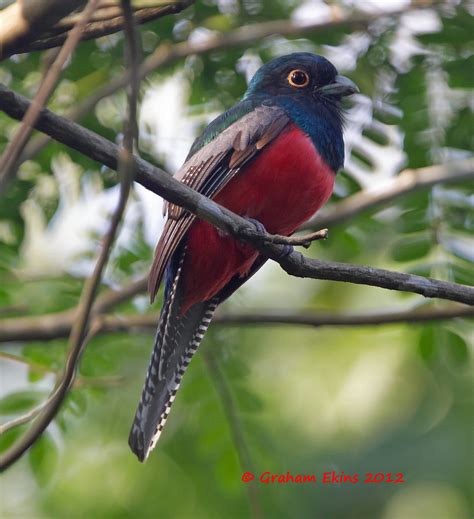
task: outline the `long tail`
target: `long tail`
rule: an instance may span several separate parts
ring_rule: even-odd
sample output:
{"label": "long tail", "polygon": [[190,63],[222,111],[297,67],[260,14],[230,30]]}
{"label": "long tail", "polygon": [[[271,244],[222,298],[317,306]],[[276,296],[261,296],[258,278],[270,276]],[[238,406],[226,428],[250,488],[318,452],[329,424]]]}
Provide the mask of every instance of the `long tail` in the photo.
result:
{"label": "long tail", "polygon": [[158,440],[167,418],[183,375],[199,345],[211,321],[216,307],[234,292],[265,263],[266,258],[259,256],[246,276],[236,276],[212,299],[192,306],[184,315],[179,314],[182,298],[180,282],[181,278],[181,269],[185,252],[185,247],[181,254],[176,254],[167,270],[168,278],[166,285],[164,302],[154,344],[154,348],[141,397],[129,437],[129,445],[140,461],[145,461]]}
{"label": "long tail", "polygon": [[181,300],[180,287],[181,260],[173,279],[165,293],[165,301],[161,312],[159,324],[155,339],[153,351],[141,397],[129,437],[129,445],[140,461],[145,461],[156,443],[166,422],[172,404],[184,373],[199,345],[209,325],[218,302],[217,298],[193,305],[183,316],[179,313]]}

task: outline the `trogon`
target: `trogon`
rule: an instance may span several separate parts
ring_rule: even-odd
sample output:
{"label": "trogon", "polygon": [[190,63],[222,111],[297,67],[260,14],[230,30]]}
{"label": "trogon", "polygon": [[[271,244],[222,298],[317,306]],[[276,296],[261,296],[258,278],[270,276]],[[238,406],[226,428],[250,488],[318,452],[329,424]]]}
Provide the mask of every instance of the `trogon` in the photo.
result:
{"label": "trogon", "polygon": [[[252,79],[242,100],[214,120],[193,144],[184,164],[176,175],[177,179],[235,213],[258,222],[270,233],[290,235],[319,210],[332,194],[336,172],[342,167],[344,158],[342,98],[357,92],[357,87],[348,79],[338,74],[336,69],[325,57],[301,52],[276,58],[262,66]],[[149,289],[152,302],[162,281],[164,285],[164,299],[154,343],[154,348],[141,397],[129,437],[129,445],[140,461],[145,461],[163,429],[183,375],[198,347],[210,323],[216,307],[240,287],[265,263],[266,259],[249,245],[227,235],[178,206],[166,202],[165,207],[166,220],[163,233],[158,243],[149,279]]]}

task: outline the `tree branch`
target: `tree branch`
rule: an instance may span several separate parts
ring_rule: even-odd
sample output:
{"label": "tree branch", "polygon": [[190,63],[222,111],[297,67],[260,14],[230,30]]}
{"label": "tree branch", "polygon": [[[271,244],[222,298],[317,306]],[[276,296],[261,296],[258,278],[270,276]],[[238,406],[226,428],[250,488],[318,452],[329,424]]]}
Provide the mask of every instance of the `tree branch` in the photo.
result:
{"label": "tree branch", "polygon": [[401,172],[388,183],[377,189],[369,189],[356,193],[341,201],[328,206],[302,226],[301,229],[311,229],[335,225],[348,220],[364,211],[379,207],[401,197],[405,194],[428,188],[440,183],[451,183],[474,179],[474,159],[468,159],[416,169],[407,169]]}
{"label": "tree branch", "polygon": [[[365,313],[345,315],[337,315],[326,313],[308,313],[296,314],[277,312],[257,312],[249,314],[237,314],[217,313],[213,321],[217,325],[225,326],[258,325],[305,325],[314,327],[333,326],[345,327],[383,325],[406,323],[421,323],[448,320],[456,318],[474,318],[474,307],[463,305],[451,305],[443,308],[429,308],[387,311],[378,313]],[[0,342],[46,341],[68,337],[76,314],[70,311],[31,317],[21,317],[4,319],[0,321]],[[92,315],[100,320],[100,334],[124,332],[131,333],[138,330],[155,330],[159,316],[155,313],[143,315],[102,315],[93,311]]]}
{"label": "tree branch", "polygon": [[[218,360],[209,348],[204,348],[202,353],[204,362],[208,372],[210,381],[214,387],[221,404],[224,415],[228,423],[231,435],[238,457],[241,469],[243,473],[247,471],[255,473],[255,469],[250,454],[245,437],[243,429],[238,413],[237,405],[223,373],[219,365]],[[251,512],[253,517],[258,518],[262,517],[262,510],[256,486],[251,485],[246,487]]]}
{"label": "tree branch", "polygon": [[74,28],[69,34],[64,44],[45,76],[35,97],[25,113],[20,127],[6,148],[0,159],[0,193],[2,192],[17,166],[18,159],[22,151],[30,136],[39,113],[45,105],[53,92],[62,70],[67,60],[73,52],[79,41],[83,30],[93,12],[99,0],[90,0]]}
{"label": "tree branch", "polygon": [[0,61],[13,54],[15,48],[26,44],[37,37],[40,32],[53,25],[59,20],[76,9],[84,5],[87,0],[43,0],[40,2],[33,0],[24,0],[15,2],[0,11]]}
{"label": "tree branch", "polygon": [[[216,315],[215,320],[218,324],[226,326],[238,326],[247,325],[251,326],[272,325],[303,325],[313,327],[335,326],[344,327],[374,326],[407,323],[413,324],[447,320],[458,318],[474,318],[474,307],[462,305],[451,305],[444,308],[427,308],[398,311],[388,311],[377,313],[367,313],[343,315],[316,313],[291,314],[278,312],[264,313]],[[107,318],[104,323],[103,333],[110,332],[113,323]]]}
{"label": "tree branch", "polygon": [[129,300],[135,296],[146,291],[148,280],[146,276],[128,284],[119,290],[112,290],[110,289],[102,293],[97,299],[94,305],[94,313],[104,313],[112,308],[121,304]]}
{"label": "tree branch", "polygon": [[[37,317],[28,317],[4,318],[0,319],[0,342],[24,341],[40,339],[41,340],[48,340],[59,338],[68,337],[76,314],[76,308]],[[147,278],[145,277],[132,282],[128,284],[120,290],[113,290],[109,289],[98,296],[93,306],[92,313],[95,316],[102,314],[123,303],[129,300],[135,296],[146,291],[147,287]]]}
{"label": "tree branch", "polygon": [[[59,22],[45,30],[46,25],[37,25],[37,30],[25,40],[18,39],[11,44],[2,51],[0,46],[0,60],[12,55],[34,51],[50,49],[61,46],[67,38],[71,28],[81,13],[75,14],[62,18],[81,5],[86,1],[68,0],[72,4],[78,4],[74,8],[61,12],[56,13],[51,23]],[[124,30],[124,17],[118,7],[106,7],[101,9],[101,13],[87,24],[81,36],[82,41],[94,39]],[[157,6],[140,7],[136,9],[135,18],[140,25],[171,14],[179,13],[193,3],[195,0],[164,0],[161,2],[157,1]],[[65,2],[55,0],[48,3],[60,4]],[[31,5],[44,3],[31,1]],[[4,11],[13,7],[9,6]],[[13,6],[20,3],[16,2]]]}
{"label": "tree branch", "polygon": [[[119,151],[118,168],[121,179],[119,201],[112,215],[109,228],[107,232],[92,275],[85,283],[71,330],[68,343],[68,352],[64,372],[44,407],[40,408],[38,417],[29,430],[0,457],[0,471],[4,471],[23,455],[41,436],[56,415],[74,381],[77,365],[81,355],[90,338],[100,329],[100,321],[96,321],[89,329],[89,323],[94,301],[101,281],[102,275],[107,263],[127,202],[134,173],[133,147],[136,135],[136,109],[138,92],[137,71],[138,40],[135,31],[132,12],[129,0],[123,0],[122,4],[127,27],[126,33],[127,47],[127,64],[131,69],[131,77],[132,81],[129,98],[129,112],[124,127],[124,145]],[[87,7],[93,8],[95,2],[91,0]]]}
{"label": "tree branch", "polygon": [[[172,203],[179,205],[223,231],[236,237],[247,241],[263,254],[279,263],[287,273],[296,276],[347,282],[374,286],[394,290],[417,293],[427,297],[441,298],[468,304],[474,304],[474,288],[467,286],[404,273],[393,272],[387,270],[305,258],[298,251],[286,256],[285,246],[266,242],[262,236],[249,221],[233,213],[176,180],[162,170],[153,166],[142,159],[135,157],[135,180]],[[117,168],[118,148],[109,141],[75,123],[66,120],[47,110],[43,110],[35,126],[57,140],[90,158],[113,169]],[[20,118],[29,105],[27,99],[0,85],[0,108],[13,117]]]}

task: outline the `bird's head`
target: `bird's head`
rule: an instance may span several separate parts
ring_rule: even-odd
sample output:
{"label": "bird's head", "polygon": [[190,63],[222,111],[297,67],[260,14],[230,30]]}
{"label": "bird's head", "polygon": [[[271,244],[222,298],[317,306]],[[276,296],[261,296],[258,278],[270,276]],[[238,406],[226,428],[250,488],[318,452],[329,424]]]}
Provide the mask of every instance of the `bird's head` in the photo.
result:
{"label": "bird's head", "polygon": [[288,95],[317,100],[340,101],[343,97],[351,95],[359,91],[356,85],[346,77],[338,75],[336,68],[324,57],[306,52],[299,52],[275,58],[261,67],[250,82],[245,97],[276,96],[284,96]]}

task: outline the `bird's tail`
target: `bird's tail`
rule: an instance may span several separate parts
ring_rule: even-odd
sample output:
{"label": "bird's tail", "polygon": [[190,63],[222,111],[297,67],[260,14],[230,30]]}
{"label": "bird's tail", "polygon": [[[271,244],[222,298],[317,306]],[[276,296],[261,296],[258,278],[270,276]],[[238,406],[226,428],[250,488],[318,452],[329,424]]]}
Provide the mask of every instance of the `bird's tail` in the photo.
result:
{"label": "bird's tail", "polygon": [[154,347],[141,397],[129,436],[129,445],[140,461],[145,461],[156,443],[166,422],[172,404],[184,373],[199,345],[209,325],[218,302],[217,298],[193,305],[184,315],[180,314],[180,282],[181,263],[175,271],[175,276],[165,294],[165,301],[162,309],[158,328],[155,338]]}

